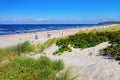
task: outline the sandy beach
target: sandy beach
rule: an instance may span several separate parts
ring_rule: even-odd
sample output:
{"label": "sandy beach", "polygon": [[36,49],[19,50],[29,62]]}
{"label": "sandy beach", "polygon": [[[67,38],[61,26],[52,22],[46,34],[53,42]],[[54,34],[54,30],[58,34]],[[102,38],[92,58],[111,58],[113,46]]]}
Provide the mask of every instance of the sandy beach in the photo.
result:
{"label": "sandy beach", "polygon": [[42,56],[46,56],[53,60],[57,60],[59,59],[63,60],[64,64],[65,62],[66,67],[70,67],[72,68],[75,75],[79,75],[77,79],[75,80],[120,80],[120,66],[117,61],[110,59],[106,59],[108,58],[99,55],[99,50],[105,48],[110,45],[108,42],[104,42],[94,47],[83,49],[84,50],[78,49],[73,49],[72,52],[64,52],[63,55],[53,55],[53,52],[57,50],[58,48],[54,43],[51,47],[47,48],[44,52],[47,54],[36,54],[31,56],[31,55],[26,54],[26,57],[29,57],[37,59],[41,57]]}
{"label": "sandy beach", "polygon": [[[117,61],[109,59],[104,59],[106,58],[102,56],[98,56],[99,52],[99,50],[105,48],[110,45],[108,42],[104,42],[94,47],[83,49],[84,50],[78,49],[73,49],[72,52],[64,52],[64,54],[60,56],[56,55],[53,55],[53,51],[54,52],[59,48],[54,44],[43,52],[47,53],[44,55],[47,56],[51,59],[59,59],[63,60],[66,65],[73,68],[74,69],[74,73],[79,75],[78,79],[76,80],[120,80],[120,66]],[[114,26],[112,25],[110,26],[102,26],[96,27],[82,28],[76,29],[58,30],[50,31],[40,32],[32,33],[20,34],[8,35],[4,36],[0,36],[0,47],[5,47],[15,45],[17,44],[25,41],[28,40],[34,44],[37,43],[43,43],[49,39],[52,38],[56,37],[60,37],[68,35],[74,34],[82,30],[86,30],[97,29],[109,27]],[[26,57],[39,58],[42,54],[37,53],[39,54],[32,55],[32,56],[27,54]],[[35,38],[36,34],[38,39],[36,41]],[[50,34],[49,36],[47,35]]]}
{"label": "sandy beach", "polygon": [[[17,34],[5,35],[1,35],[0,38],[0,45],[1,43],[0,48],[5,47],[6,47],[18,44],[19,43],[21,43],[28,40],[29,41],[33,43],[33,44],[38,43],[43,43],[49,39],[51,38],[60,37],[73,34],[77,33],[77,32],[89,30],[96,29],[104,28],[114,26],[112,25],[109,25],[105,26],[99,26],[95,27],[97,26],[89,27],[78,28],[72,29],[58,30],[49,31],[37,32],[29,33]],[[35,35],[39,36],[38,37],[37,41],[36,39],[35,41]],[[50,34],[50,35],[48,38],[48,34]]]}
{"label": "sandy beach", "polygon": [[120,80],[120,0],[0,0],[0,80]]}
{"label": "sandy beach", "polygon": [[[101,49],[105,48],[111,44],[108,44],[108,42],[103,42],[105,43],[102,43],[94,47],[88,48],[82,50],[78,49],[73,49],[72,52],[64,52],[64,54],[60,56],[55,55],[57,56],[52,55],[52,54],[57,48],[57,46],[53,45],[49,48],[45,50],[46,55],[52,59],[59,59],[63,60],[68,67],[72,67],[75,71],[74,73],[79,75],[78,79],[76,80],[120,80],[120,66],[117,61],[109,59],[106,59],[106,58],[102,56],[98,56],[99,54],[99,49]],[[42,55],[39,54],[34,56],[32,57],[34,58],[38,58]]]}

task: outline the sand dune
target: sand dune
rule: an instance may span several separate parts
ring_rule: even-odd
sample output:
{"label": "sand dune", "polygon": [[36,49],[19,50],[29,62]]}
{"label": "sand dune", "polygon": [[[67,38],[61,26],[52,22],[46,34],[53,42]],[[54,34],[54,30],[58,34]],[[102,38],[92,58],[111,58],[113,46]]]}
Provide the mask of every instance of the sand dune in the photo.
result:
{"label": "sand dune", "polygon": [[[59,56],[57,55],[52,55],[52,54],[56,49],[57,51],[57,46],[55,44],[50,47],[49,48],[45,50],[46,56],[50,57],[52,59],[62,59],[65,63],[68,66],[72,66],[75,71],[75,73],[80,75],[79,79],[77,80],[81,80],[82,77],[82,80],[120,80],[120,66],[117,61],[109,59],[106,59],[102,56],[97,56],[99,52],[99,49],[102,49],[110,45],[106,42],[105,42],[103,43],[102,43],[94,47],[81,50],[79,49],[73,49],[73,51],[71,52],[64,52],[64,54]],[[31,57],[36,58],[37,58],[41,56],[41,54],[37,54]]]}

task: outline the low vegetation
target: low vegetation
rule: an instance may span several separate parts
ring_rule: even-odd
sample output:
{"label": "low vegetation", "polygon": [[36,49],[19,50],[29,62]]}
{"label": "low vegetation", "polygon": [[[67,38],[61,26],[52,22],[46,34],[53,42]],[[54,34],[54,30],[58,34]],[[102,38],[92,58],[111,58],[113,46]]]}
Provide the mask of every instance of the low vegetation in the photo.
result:
{"label": "low vegetation", "polygon": [[107,48],[100,50],[100,54],[104,56],[109,56],[117,60],[120,60],[120,26],[117,26],[116,31],[113,31],[114,30],[116,29],[114,28],[112,28],[112,31],[113,32],[109,32],[110,34],[109,35],[107,34],[109,38],[109,43],[112,45],[107,47]]}
{"label": "low vegetation", "polygon": [[34,51],[33,46],[29,41],[25,41],[25,42],[17,44],[16,46],[13,46],[5,48],[0,49],[0,61],[1,61],[6,58],[9,59],[10,59],[16,56],[21,56],[21,54],[29,53],[30,52]]}
{"label": "low vegetation", "polygon": [[[0,49],[0,80],[66,80],[70,79],[68,80],[76,80],[77,77],[74,78],[74,79],[71,77],[71,73],[73,72],[69,72],[65,70],[64,71],[65,66],[62,60],[53,60],[53,61],[51,60],[47,57],[43,56],[38,59],[29,58],[25,57],[21,57],[21,54],[27,54],[25,53],[35,52],[43,47],[42,51],[47,48],[51,46],[56,40],[55,38],[49,40],[43,44],[42,45],[38,44],[36,45],[32,44],[28,41],[26,41],[15,46],[4,48]],[[63,79],[63,75],[65,78]]]}
{"label": "low vegetation", "polygon": [[99,32],[93,33],[94,32],[91,32],[87,33],[80,33],[73,35],[72,35],[67,38],[58,40],[56,43],[56,44],[59,48],[60,49],[53,54],[62,53],[65,51],[73,51],[70,49],[75,48],[86,48],[93,47],[100,43],[104,42],[109,41],[109,40],[106,34],[108,32],[102,32],[104,33]]}
{"label": "low vegetation", "polygon": [[56,74],[60,71],[64,69],[64,64],[61,60],[53,61],[52,61],[48,58],[46,57],[42,57],[36,60],[31,58],[17,58],[10,62],[6,63],[5,63],[1,66],[0,67],[0,80],[56,80]]}
{"label": "low vegetation", "polygon": [[112,44],[112,45],[104,49],[100,50],[100,54],[104,56],[109,56],[117,60],[120,60],[120,44]]}
{"label": "low vegetation", "polygon": [[20,54],[24,53],[28,53],[33,51],[32,43],[31,45],[29,41],[25,41],[24,43],[20,44],[19,44],[15,47],[13,51],[15,51],[18,55],[19,57],[20,55]]}
{"label": "low vegetation", "polygon": [[45,49],[49,47],[54,43],[56,43],[57,39],[58,38],[53,38],[48,40],[44,43],[42,44],[37,44],[36,47],[37,48],[39,53],[42,53]]}
{"label": "low vegetation", "polygon": [[71,68],[67,68],[67,69],[63,71],[60,75],[60,78],[57,80],[76,80],[78,77],[78,75],[71,74],[73,73]]}
{"label": "low vegetation", "polygon": [[102,29],[100,30],[95,30],[88,32],[77,33],[77,34],[69,36],[69,37],[57,40],[56,44],[59,48],[57,52],[56,50],[53,54],[59,54],[59,55],[63,53],[65,51],[70,51],[71,53],[72,49],[73,48],[86,48],[93,47],[100,43],[104,42],[108,42],[112,45],[110,46],[109,47],[102,50],[101,51],[101,55],[105,55],[103,54],[107,53],[107,55],[116,59],[120,59],[120,26],[114,26],[114,27]]}
{"label": "low vegetation", "polygon": [[54,43],[56,42],[57,38],[53,38],[46,41],[46,42],[42,44],[38,43],[39,44],[32,44],[28,41],[26,41],[22,43],[20,43],[14,46],[12,46],[5,48],[1,48],[0,51],[0,61],[3,61],[5,59],[9,59],[9,60],[13,58],[13,57],[20,56],[22,55],[20,54],[27,54],[31,52],[36,53],[42,53],[45,49],[49,47]]}

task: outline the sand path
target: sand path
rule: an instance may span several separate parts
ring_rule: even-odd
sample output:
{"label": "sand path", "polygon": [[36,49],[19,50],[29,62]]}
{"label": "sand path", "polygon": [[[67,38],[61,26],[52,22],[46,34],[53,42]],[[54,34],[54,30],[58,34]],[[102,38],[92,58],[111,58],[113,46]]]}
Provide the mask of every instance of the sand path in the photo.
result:
{"label": "sand path", "polygon": [[[57,51],[57,46],[55,46],[55,44],[50,47],[49,48],[45,50],[47,56],[51,58],[52,59],[62,59],[67,66],[72,66],[74,69],[76,73],[80,75],[80,78],[77,80],[81,80],[82,77],[82,80],[120,80],[120,64],[119,66],[118,62],[107,59],[106,59],[102,56],[97,56],[99,52],[99,48],[100,49],[107,47],[109,44],[107,42],[103,42],[105,43],[102,43],[94,47],[81,50],[79,49],[73,49],[73,51],[71,52],[66,52],[62,55],[61,56],[53,55],[52,54],[56,49]],[[32,57],[37,58],[41,56],[42,55],[38,54]]]}

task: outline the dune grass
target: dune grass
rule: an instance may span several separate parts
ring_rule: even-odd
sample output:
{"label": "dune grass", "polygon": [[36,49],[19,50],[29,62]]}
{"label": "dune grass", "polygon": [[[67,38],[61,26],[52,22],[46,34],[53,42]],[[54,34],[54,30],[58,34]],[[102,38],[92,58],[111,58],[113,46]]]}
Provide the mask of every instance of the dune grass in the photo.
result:
{"label": "dune grass", "polygon": [[[21,57],[20,58],[21,54],[28,53],[32,51],[36,51],[36,48],[40,48],[41,46],[45,46],[45,48],[43,50],[48,47],[49,47],[54,43],[56,42],[56,39],[51,39],[49,40],[43,44],[41,45],[42,44],[37,44],[37,46],[33,45],[28,41],[26,41],[23,43],[21,43],[15,46],[5,48],[1,49],[0,50],[0,62],[1,60],[0,65],[0,80],[67,80],[67,78],[65,79],[62,78],[63,76],[57,76],[61,70],[63,71],[65,66],[62,60],[55,60],[51,61],[49,58],[44,56],[38,59],[27,58],[25,57]],[[69,74],[64,76],[67,76],[65,77],[70,77]]]}
{"label": "dune grass", "polygon": [[69,67],[63,71],[60,75],[60,78],[57,80],[76,80],[78,77],[78,75],[73,74],[72,70],[73,69]]}
{"label": "dune grass", "polygon": [[34,51],[33,46],[29,41],[25,41],[25,42],[17,44],[16,46],[13,46],[5,48],[1,48],[0,51],[0,61],[2,61],[4,59],[11,59],[16,56],[21,56],[21,54],[29,53],[30,52]]}
{"label": "dune grass", "polygon": [[38,43],[40,44],[37,44],[36,48],[38,48],[38,52],[41,53],[47,48],[51,46],[52,44],[56,43],[57,39],[58,38],[53,38],[48,40],[42,44]]}
{"label": "dune grass", "polygon": [[10,59],[14,56],[18,54],[15,54],[14,50],[13,52],[14,48],[15,47],[8,47],[6,48],[1,48],[0,51],[0,62],[7,58],[8,59],[9,58]]}
{"label": "dune grass", "polygon": [[[49,57],[43,56],[42,57],[38,59],[28,58],[22,57],[16,58],[13,60],[9,62],[5,63],[1,66],[0,67],[0,80],[74,80],[77,78],[72,79],[68,78],[71,77],[70,72],[68,71],[64,71],[64,63],[60,60],[57,60],[53,61],[48,58]],[[61,75],[59,73],[61,71],[63,71],[62,75]],[[60,75],[60,76],[57,76],[58,73]]]}
{"label": "dune grass", "polygon": [[104,28],[96,30],[94,29],[89,32],[110,32],[119,31],[120,29],[120,25],[115,25],[117,26],[107,27],[109,28]]}
{"label": "dune grass", "polygon": [[14,50],[15,50],[15,51],[18,55],[19,57],[20,55],[20,54],[24,53],[28,53],[33,51],[33,47],[32,44],[28,41],[23,42],[25,43],[19,44],[17,45]]}
{"label": "dune grass", "polygon": [[37,45],[33,44],[32,44],[28,41],[26,41],[22,43],[17,44],[17,45],[4,48],[1,48],[0,51],[0,61],[1,61],[5,59],[11,59],[16,56],[21,56],[21,54],[27,54],[31,52],[40,53],[42,53],[45,49],[49,47],[57,41],[57,38],[53,38],[46,41],[46,42],[42,44],[38,43]]}
{"label": "dune grass", "polygon": [[62,60],[54,60],[53,63],[53,69],[57,71],[58,72],[60,70],[64,69],[65,65],[64,67],[64,64]]}

